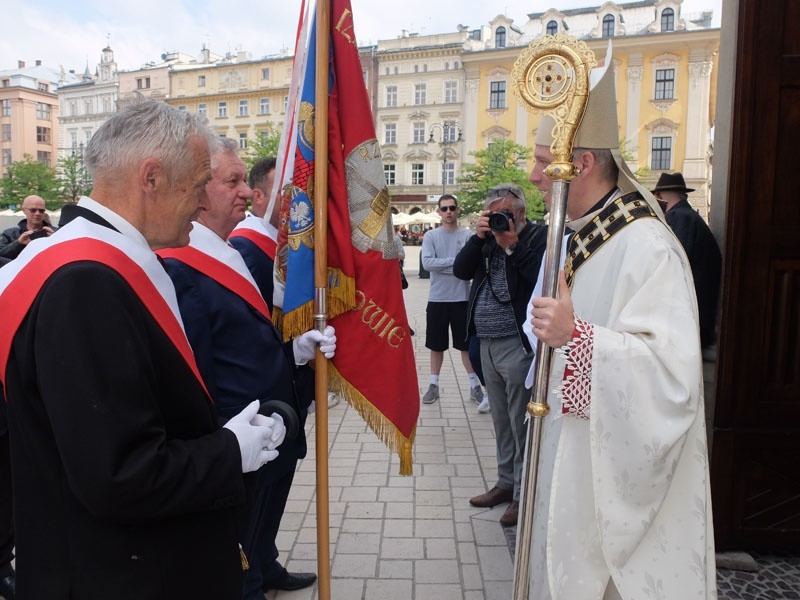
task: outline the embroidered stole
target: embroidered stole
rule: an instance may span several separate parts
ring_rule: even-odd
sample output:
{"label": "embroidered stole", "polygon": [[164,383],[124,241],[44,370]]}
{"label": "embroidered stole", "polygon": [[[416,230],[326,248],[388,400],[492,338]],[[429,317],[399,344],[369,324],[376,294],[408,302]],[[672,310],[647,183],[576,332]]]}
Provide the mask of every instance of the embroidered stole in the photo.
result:
{"label": "embroidered stole", "polygon": [[641,218],[659,218],[653,210],[638,192],[632,192],[618,198],[606,206],[585,225],[571,237],[564,266],[564,271],[567,283],[571,288],[577,271],[602,245],[634,220]]}

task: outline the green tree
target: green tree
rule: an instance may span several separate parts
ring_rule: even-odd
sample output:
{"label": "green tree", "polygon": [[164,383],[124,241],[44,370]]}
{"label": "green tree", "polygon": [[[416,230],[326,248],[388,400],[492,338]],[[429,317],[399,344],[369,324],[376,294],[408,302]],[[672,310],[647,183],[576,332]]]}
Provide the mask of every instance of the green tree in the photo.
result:
{"label": "green tree", "polygon": [[546,211],[541,193],[528,180],[529,175],[525,169],[525,161],[530,157],[530,149],[509,140],[495,140],[485,149],[469,153],[475,158],[475,164],[464,164],[464,173],[458,180],[462,185],[459,197],[459,204],[462,208],[462,214],[478,213],[482,210],[487,191],[498,184],[513,183],[519,186],[525,193],[527,208],[527,216],[532,219],[540,219]]}
{"label": "green tree", "polygon": [[[631,164],[638,167],[638,165],[633,162],[633,154],[628,148],[626,139],[622,138],[619,142],[619,149],[622,157],[630,168]],[[649,178],[651,173],[650,169],[646,166],[638,168],[635,170],[631,169],[637,180],[640,180]]]}
{"label": "green tree", "polygon": [[3,201],[6,205],[19,205],[26,196],[33,194],[39,195],[46,200],[52,200],[58,196],[58,185],[55,169],[46,166],[33,159],[31,155],[25,154],[22,160],[13,163],[7,167],[5,176],[0,181],[0,189],[2,189]]}
{"label": "green tree", "polygon": [[248,140],[248,146],[247,151],[242,153],[242,159],[245,163],[248,170],[258,161],[264,158],[272,157],[276,157],[278,152],[280,140],[281,130],[275,123],[267,123],[266,130],[258,132],[256,138]]}
{"label": "green tree", "polygon": [[58,160],[57,175],[62,197],[70,199],[74,202],[81,196],[86,195],[90,192],[92,185],[92,181],[86,168],[81,153],[73,153],[72,155],[63,157]]}

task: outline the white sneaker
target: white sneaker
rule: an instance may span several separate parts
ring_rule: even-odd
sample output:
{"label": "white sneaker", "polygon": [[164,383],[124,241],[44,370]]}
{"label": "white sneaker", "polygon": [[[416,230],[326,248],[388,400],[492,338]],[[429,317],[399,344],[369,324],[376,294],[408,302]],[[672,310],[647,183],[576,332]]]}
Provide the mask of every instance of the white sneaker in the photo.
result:
{"label": "white sneaker", "polygon": [[339,396],[330,390],[328,393],[328,408],[331,408],[339,404],[340,400]]}
{"label": "white sneaker", "polygon": [[483,400],[481,402],[478,407],[478,413],[484,414],[490,412],[490,407],[489,403],[488,396],[484,396]]}
{"label": "white sneaker", "polygon": [[477,404],[479,404],[483,401],[484,393],[480,385],[476,385],[471,388],[470,392],[470,396],[471,400]]}

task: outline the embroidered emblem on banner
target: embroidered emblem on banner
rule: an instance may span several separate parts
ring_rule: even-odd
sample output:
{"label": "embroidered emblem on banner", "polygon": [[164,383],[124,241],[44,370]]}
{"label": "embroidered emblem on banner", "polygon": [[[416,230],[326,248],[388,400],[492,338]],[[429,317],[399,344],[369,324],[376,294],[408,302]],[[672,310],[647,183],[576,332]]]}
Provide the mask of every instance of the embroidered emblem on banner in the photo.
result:
{"label": "embroidered emblem on banner", "polygon": [[635,220],[641,218],[658,218],[655,212],[637,192],[633,192],[620,197],[607,206],[573,236],[569,243],[564,269],[567,284],[572,287],[576,271],[607,241],[626,226]]}

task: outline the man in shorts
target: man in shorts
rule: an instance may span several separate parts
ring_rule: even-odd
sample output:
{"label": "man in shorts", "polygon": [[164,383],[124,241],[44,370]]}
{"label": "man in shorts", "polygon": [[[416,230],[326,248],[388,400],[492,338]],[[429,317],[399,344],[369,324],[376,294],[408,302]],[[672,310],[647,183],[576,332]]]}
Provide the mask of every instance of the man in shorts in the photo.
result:
{"label": "man in shorts", "polygon": [[448,327],[452,335],[453,347],[461,352],[461,358],[468,375],[471,399],[479,403],[483,397],[483,391],[469,359],[466,327],[467,317],[467,303],[469,295],[469,281],[460,280],[453,275],[453,264],[456,256],[473,234],[468,229],[458,226],[458,205],[455,196],[444,194],[438,201],[438,211],[442,220],[440,227],[426,233],[423,239],[421,258],[423,267],[431,273],[427,310],[426,347],[431,350],[431,375],[429,388],[422,398],[423,404],[431,404],[437,401],[440,395],[439,378],[445,350],[449,348]]}

